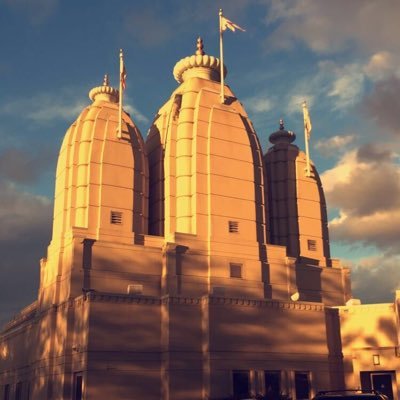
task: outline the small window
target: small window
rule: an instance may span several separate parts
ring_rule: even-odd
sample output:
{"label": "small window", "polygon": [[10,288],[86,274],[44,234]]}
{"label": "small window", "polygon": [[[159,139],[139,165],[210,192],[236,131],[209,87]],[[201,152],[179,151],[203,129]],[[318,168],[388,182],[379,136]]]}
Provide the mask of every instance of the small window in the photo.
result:
{"label": "small window", "polygon": [[310,392],[309,377],[309,373],[307,372],[295,372],[295,384],[296,400],[302,400],[309,399]]}
{"label": "small window", "polygon": [[229,224],[229,232],[232,233],[238,233],[239,231],[239,222],[237,221],[229,221],[228,226]]}
{"label": "small window", "polygon": [[238,399],[250,397],[250,376],[249,371],[233,371],[233,390],[234,398],[240,398]]}
{"label": "small window", "polygon": [[127,288],[127,293],[133,295],[139,295],[143,294],[143,285],[141,284],[129,284]]}
{"label": "small window", "polygon": [[83,377],[82,372],[80,372],[74,374],[74,395],[73,400],[82,400],[83,386]]}
{"label": "small window", "polygon": [[242,278],[242,264],[236,263],[230,263],[230,277],[233,278]]}
{"label": "small window", "polygon": [[316,240],[308,240],[307,242],[308,250],[311,251],[316,251],[317,249],[317,247]]}
{"label": "small window", "polygon": [[4,392],[3,399],[6,400],[10,400],[10,385],[8,384],[7,383],[4,387]]}
{"label": "small window", "polygon": [[22,382],[18,382],[16,385],[15,396],[15,400],[22,400]]}
{"label": "small window", "polygon": [[122,223],[122,212],[115,211],[111,211],[110,218],[110,223],[112,224],[116,224],[121,225]]}
{"label": "small window", "polygon": [[265,394],[268,399],[278,399],[281,392],[280,371],[264,371],[265,385]]}

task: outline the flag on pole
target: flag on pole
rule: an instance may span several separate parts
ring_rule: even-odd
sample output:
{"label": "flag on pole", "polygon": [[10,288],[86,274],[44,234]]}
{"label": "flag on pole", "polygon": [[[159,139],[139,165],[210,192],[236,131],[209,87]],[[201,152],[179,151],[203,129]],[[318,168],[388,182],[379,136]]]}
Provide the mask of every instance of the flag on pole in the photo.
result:
{"label": "flag on pole", "polygon": [[235,32],[237,28],[239,30],[245,32],[245,29],[234,23],[225,17],[226,16],[221,15],[221,22],[220,26],[221,32],[223,32],[228,29],[234,32]]}
{"label": "flag on pole", "polygon": [[312,127],[311,120],[309,114],[309,113],[306,102],[305,100],[303,103],[303,108],[304,124],[304,128],[306,132],[308,141],[310,139]]}
{"label": "flag on pole", "polygon": [[123,94],[124,89],[125,91],[126,85],[126,69],[124,63],[123,52],[121,48],[120,50],[120,55],[119,53],[120,61],[120,74],[119,95],[119,118],[117,132],[117,138],[120,139],[122,138],[122,116]]}
{"label": "flag on pole", "polygon": [[223,32],[228,29],[234,32],[238,29],[238,30],[245,31],[245,30],[225,17],[223,14],[222,8],[219,11],[219,25],[220,47],[220,80],[221,84],[220,95],[220,101],[222,104],[225,102],[224,85],[224,69],[223,48]]}
{"label": "flag on pole", "polygon": [[308,142],[310,139],[312,127],[311,121],[308,110],[306,101],[303,101],[302,105],[303,109],[304,128],[305,138],[306,161],[306,169],[305,167],[306,175],[307,177],[311,177],[311,168],[310,163],[309,148],[309,144]]}
{"label": "flag on pole", "polygon": [[126,80],[127,74],[125,66],[122,57],[122,69],[120,77],[122,89],[125,90],[126,88]]}

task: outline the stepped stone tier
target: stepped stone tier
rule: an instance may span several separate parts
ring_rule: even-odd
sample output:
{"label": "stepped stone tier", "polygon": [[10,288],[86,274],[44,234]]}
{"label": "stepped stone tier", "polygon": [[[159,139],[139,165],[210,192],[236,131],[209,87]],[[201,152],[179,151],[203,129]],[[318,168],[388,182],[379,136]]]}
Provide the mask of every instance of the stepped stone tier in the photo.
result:
{"label": "stepped stone tier", "polygon": [[351,388],[378,389],[397,399],[399,363],[399,292],[393,304],[363,305],[351,296],[350,271],[330,255],[326,205],[321,182],[314,163],[310,176],[305,176],[306,156],[294,143],[296,136],[281,123],[278,130],[270,135],[271,146],[265,153],[244,107],[227,84],[221,104],[220,59],[205,54],[203,42],[198,38],[195,53],[177,62],[173,74],[179,84],[157,113],[145,141],[127,112],[122,113],[122,135],[117,134],[119,119],[119,92],[108,84],[108,79],[88,93],[92,103],[81,112],[64,137],[57,164],[52,240],[40,264],[40,285],[37,299],[5,325],[0,336],[0,399],[123,399],[204,400],[241,399],[250,397],[308,399],[320,390]]}

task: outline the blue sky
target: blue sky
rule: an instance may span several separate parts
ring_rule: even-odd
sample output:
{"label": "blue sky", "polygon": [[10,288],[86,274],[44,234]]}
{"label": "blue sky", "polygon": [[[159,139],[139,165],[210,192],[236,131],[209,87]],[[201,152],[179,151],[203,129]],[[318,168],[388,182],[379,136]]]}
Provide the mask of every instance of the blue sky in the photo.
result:
{"label": "blue sky", "polygon": [[225,36],[225,63],[228,69],[227,83],[241,100],[254,124],[264,150],[268,147],[268,135],[278,128],[279,118],[284,118],[286,128],[297,132],[297,146],[304,148],[301,101],[307,99],[313,125],[311,155],[322,177],[329,209],[332,253],[352,268],[354,294],[366,302],[392,301],[394,288],[400,288],[400,139],[400,45],[399,38],[400,3],[396,0],[339,0],[331,1],[309,0],[202,0],[116,1],[0,0],[0,72],[1,76],[0,119],[0,321],[35,298],[38,282],[39,258],[44,256],[50,236],[55,163],[63,135],[85,105],[89,104],[88,91],[101,83],[105,72],[110,75],[111,84],[118,86],[118,51],[123,47],[128,74],[126,95],[127,107],[144,136],[156,112],[177,85],[171,73],[177,60],[194,53],[197,35],[203,36],[206,53],[218,56],[218,9],[222,6],[227,17],[245,28],[247,32],[227,32]]}

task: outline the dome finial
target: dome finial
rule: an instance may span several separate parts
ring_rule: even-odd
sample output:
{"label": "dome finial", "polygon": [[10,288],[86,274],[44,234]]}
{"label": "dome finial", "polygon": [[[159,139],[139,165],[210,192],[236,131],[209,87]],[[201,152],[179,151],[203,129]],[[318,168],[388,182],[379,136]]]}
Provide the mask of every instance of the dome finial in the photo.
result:
{"label": "dome finial", "polygon": [[[177,62],[174,68],[173,73],[174,77],[178,83],[183,83],[185,79],[188,79],[194,77],[198,77],[218,82],[220,81],[220,60],[213,56],[207,55],[204,51],[203,39],[199,36],[196,41],[196,49],[195,54],[186,57]],[[223,72],[224,70],[224,77],[228,73],[224,65]]]}
{"label": "dome finial", "polygon": [[103,82],[103,86],[109,86],[109,79],[108,74],[105,74],[104,77]]}
{"label": "dome finial", "polygon": [[276,145],[277,144],[284,144],[288,145],[294,141],[296,137],[295,133],[291,131],[286,130],[284,126],[284,121],[282,117],[279,121],[279,130],[275,132],[270,135],[269,140],[272,144]]}
{"label": "dome finial", "polygon": [[105,101],[113,103],[117,103],[119,98],[119,91],[109,86],[109,79],[108,74],[105,74],[104,76],[102,85],[94,88],[89,92],[89,98],[93,101]]}
{"label": "dome finial", "polygon": [[204,49],[203,41],[201,37],[200,36],[197,38],[196,47],[197,49],[195,54],[198,55],[203,55],[205,54]]}

